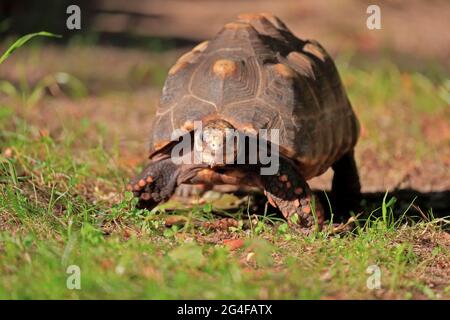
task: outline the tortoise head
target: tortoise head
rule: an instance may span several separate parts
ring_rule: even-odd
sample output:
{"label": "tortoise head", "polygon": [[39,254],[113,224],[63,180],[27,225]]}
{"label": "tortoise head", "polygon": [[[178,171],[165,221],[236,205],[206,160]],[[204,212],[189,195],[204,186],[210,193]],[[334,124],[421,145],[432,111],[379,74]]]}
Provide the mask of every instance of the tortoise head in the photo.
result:
{"label": "tortoise head", "polygon": [[211,167],[221,166],[227,164],[233,163],[236,158],[237,150],[237,142],[235,129],[228,121],[220,120],[212,120],[208,122],[202,127],[196,129],[194,139],[194,149],[196,156],[201,162],[210,166]]}

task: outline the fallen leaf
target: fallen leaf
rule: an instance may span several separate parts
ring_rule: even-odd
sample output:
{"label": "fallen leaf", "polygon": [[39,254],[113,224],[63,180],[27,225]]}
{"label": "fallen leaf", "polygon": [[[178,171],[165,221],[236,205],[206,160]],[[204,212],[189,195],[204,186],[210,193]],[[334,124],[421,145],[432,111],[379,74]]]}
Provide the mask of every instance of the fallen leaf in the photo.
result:
{"label": "fallen leaf", "polygon": [[188,218],[183,216],[177,215],[172,215],[165,218],[165,225],[168,227],[175,225],[180,226],[184,225],[186,223],[187,219]]}
{"label": "fallen leaf", "polygon": [[244,240],[242,239],[225,239],[223,242],[225,246],[226,246],[231,250],[235,250],[242,247],[244,244]]}
{"label": "fallen leaf", "polygon": [[39,131],[39,135],[42,137],[47,137],[49,136],[49,132],[48,129],[44,128],[41,128]]}

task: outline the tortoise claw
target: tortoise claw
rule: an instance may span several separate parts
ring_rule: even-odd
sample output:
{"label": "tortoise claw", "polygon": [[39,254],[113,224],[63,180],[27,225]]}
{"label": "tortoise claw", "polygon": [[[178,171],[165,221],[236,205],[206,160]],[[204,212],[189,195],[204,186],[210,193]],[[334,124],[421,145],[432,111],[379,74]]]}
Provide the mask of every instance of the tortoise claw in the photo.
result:
{"label": "tortoise claw", "polygon": [[145,192],[141,194],[140,197],[141,200],[148,201],[151,199],[151,195],[149,193]]}

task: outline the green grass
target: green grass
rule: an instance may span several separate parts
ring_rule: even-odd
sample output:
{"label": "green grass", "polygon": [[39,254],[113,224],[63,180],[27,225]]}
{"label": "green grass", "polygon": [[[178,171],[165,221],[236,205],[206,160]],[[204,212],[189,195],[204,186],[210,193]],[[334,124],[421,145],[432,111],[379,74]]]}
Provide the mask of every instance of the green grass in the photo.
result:
{"label": "green grass", "polygon": [[[21,237],[3,235],[2,272],[3,276],[0,297],[5,298],[146,298],[152,299],[197,298],[227,298],[231,299],[264,298],[317,299],[340,292],[345,288],[345,297],[376,297],[376,292],[368,292],[366,270],[369,265],[378,264],[382,270],[381,283],[383,292],[395,291],[402,287],[403,298],[420,290],[420,280],[405,278],[405,274],[418,275],[421,270],[417,270],[418,258],[413,252],[411,245],[391,246],[396,237],[394,232],[368,232],[356,237],[303,239],[296,237],[289,241],[282,240],[283,248],[275,248],[266,241],[256,238],[248,241],[247,248],[255,253],[256,259],[248,261],[249,267],[244,267],[238,257],[249,257],[245,250],[230,256],[229,250],[211,245],[200,246],[193,243],[163,239],[156,242],[156,238],[144,239],[132,238],[126,241],[115,236],[105,240],[95,228],[85,226],[82,231],[60,241],[55,240],[39,241],[32,235]],[[67,290],[66,285],[66,268],[70,265],[78,265],[81,270],[81,290]],[[276,261],[281,265],[274,267],[275,262],[271,254],[283,256],[283,261]],[[278,236],[272,236],[272,241],[279,241]]]}
{"label": "green grass", "polygon": [[[123,192],[126,181],[137,168],[122,163],[127,151],[119,142],[121,136],[112,129],[123,124],[105,119],[102,125],[85,116],[80,120],[72,117],[68,110],[64,118],[51,114],[59,124],[58,129],[48,131],[39,117],[45,105],[55,98],[43,95],[31,106],[13,94],[2,93],[0,102],[0,299],[71,298],[138,298],[161,299],[170,298],[291,299],[342,298],[450,298],[449,274],[450,248],[448,235],[441,229],[448,227],[448,220],[431,218],[427,221],[413,222],[406,218],[412,209],[411,204],[398,219],[392,214],[398,204],[387,192],[376,209],[366,207],[365,214],[357,219],[355,232],[335,235],[322,231],[306,237],[288,228],[284,221],[265,215],[256,217],[243,205],[238,216],[241,225],[226,232],[213,232],[196,223],[214,219],[211,204],[170,212],[163,207],[152,211],[136,209],[131,194]],[[424,115],[448,117],[445,107],[448,102],[448,79],[441,79],[436,83],[419,74],[400,73],[393,65],[380,65],[375,73],[350,66],[340,68],[352,101],[368,131],[375,131],[380,122],[385,132],[368,136],[361,149],[384,150],[388,154],[395,146],[392,136],[417,138],[418,159],[434,150],[414,127],[414,121]],[[81,272],[81,290],[69,290],[66,285],[68,277],[67,267],[77,265]],[[375,264],[381,269],[381,289],[369,289],[366,284],[370,275],[366,269]],[[400,112],[402,117],[414,120],[410,126],[382,122],[395,112]],[[165,219],[170,215],[183,215],[188,223],[179,226],[165,227]],[[244,239],[244,245],[236,250],[229,250],[223,239]],[[82,99],[78,103],[83,107],[86,102]]]}
{"label": "green grass", "polygon": [[23,36],[18,39],[8,47],[8,48],[0,57],[0,64],[1,64],[16,50],[21,47],[27,42],[33,38],[38,37],[60,37],[59,35],[55,35],[55,34],[43,31],[35,33],[34,33]]}

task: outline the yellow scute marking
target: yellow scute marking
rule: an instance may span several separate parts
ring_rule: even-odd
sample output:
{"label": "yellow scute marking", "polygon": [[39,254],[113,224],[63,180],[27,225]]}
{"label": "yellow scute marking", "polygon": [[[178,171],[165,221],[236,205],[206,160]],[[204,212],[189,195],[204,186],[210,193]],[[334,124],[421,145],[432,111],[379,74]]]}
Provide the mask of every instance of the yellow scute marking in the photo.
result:
{"label": "yellow scute marking", "polygon": [[168,75],[172,75],[176,73],[180,70],[187,66],[188,63],[185,61],[179,61],[173,66],[172,66],[168,73],[170,74]]}
{"label": "yellow scute marking", "polygon": [[247,21],[256,20],[264,18],[263,15],[256,13],[246,13],[238,15],[238,19],[240,20]]}
{"label": "yellow scute marking", "polygon": [[287,66],[283,64],[279,63],[274,66],[275,68],[276,73],[280,75],[285,78],[292,78],[296,77],[296,74],[294,70]]}
{"label": "yellow scute marking", "polygon": [[229,29],[234,30],[244,28],[251,28],[251,27],[248,23],[236,22],[230,22],[232,23],[227,23],[224,27],[226,28],[224,29]]}
{"label": "yellow scute marking", "polygon": [[323,61],[325,61],[325,56],[321,49],[316,45],[312,43],[309,43],[305,45],[303,49],[304,51],[312,54],[318,58]]}
{"label": "yellow scute marking", "polygon": [[207,48],[209,41],[204,41],[200,43],[191,50],[194,52],[202,52]]}
{"label": "yellow scute marking", "polygon": [[235,61],[230,60],[226,59],[221,59],[216,61],[213,65],[213,73],[216,75],[220,76],[221,78],[225,78],[235,73],[237,69],[237,65]]}

